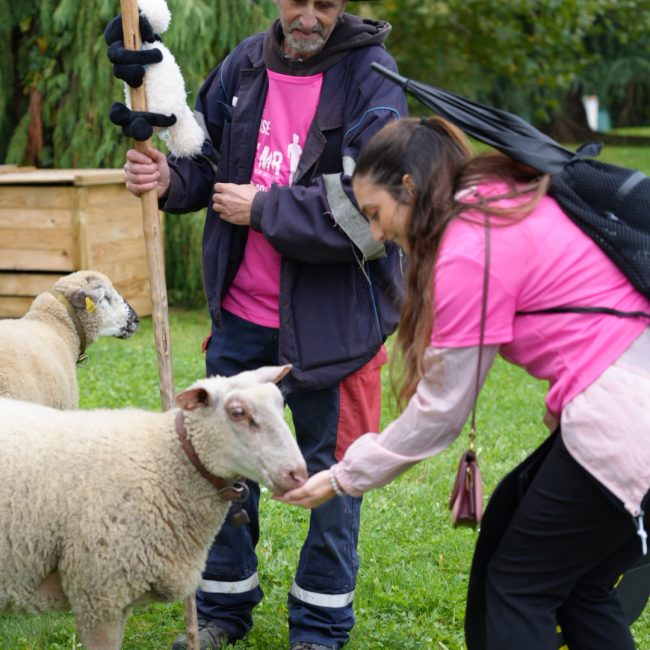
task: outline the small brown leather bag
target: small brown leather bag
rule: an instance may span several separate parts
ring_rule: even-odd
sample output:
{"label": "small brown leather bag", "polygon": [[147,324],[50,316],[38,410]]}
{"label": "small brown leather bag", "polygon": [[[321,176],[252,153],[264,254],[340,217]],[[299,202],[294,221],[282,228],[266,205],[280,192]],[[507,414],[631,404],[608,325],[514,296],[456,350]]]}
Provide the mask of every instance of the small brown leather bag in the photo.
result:
{"label": "small brown leather bag", "polygon": [[462,454],[449,504],[451,511],[452,523],[454,527],[463,526],[475,527],[480,523],[483,512],[483,494],[481,474],[474,450],[469,449]]}

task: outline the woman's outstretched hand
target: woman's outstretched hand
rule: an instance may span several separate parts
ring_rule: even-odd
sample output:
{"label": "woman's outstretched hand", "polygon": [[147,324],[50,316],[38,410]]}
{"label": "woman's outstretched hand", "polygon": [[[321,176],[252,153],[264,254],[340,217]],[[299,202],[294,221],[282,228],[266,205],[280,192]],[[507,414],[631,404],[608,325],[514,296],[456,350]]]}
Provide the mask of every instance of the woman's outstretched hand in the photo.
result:
{"label": "woman's outstretched hand", "polygon": [[335,496],[329,477],[329,470],[324,470],[315,474],[311,477],[300,487],[290,491],[280,496],[274,496],[273,499],[289,504],[301,506],[307,508],[316,508]]}

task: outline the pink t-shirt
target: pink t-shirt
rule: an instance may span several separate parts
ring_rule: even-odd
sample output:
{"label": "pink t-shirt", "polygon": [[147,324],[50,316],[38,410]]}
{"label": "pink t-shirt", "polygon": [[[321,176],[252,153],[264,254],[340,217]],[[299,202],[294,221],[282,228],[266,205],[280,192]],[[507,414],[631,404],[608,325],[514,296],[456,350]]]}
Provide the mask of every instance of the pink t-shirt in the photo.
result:
{"label": "pink t-shirt", "polygon": [[[268,191],[273,184],[291,185],[300,159],[308,131],[319,103],[323,74],[299,77],[280,74],[267,70],[269,85],[258,136],[257,151],[251,181],[259,191]],[[232,284],[223,299],[223,308],[244,319],[266,327],[279,328],[279,315],[278,310],[281,257],[267,241],[262,233],[249,229],[248,237],[242,262]]]}
{"label": "pink t-shirt", "polygon": [[[648,324],[645,318],[622,318],[601,314],[567,314],[516,315],[516,311],[526,311],[558,306],[604,306],[623,311],[650,310],[650,301],[637,292],[613,263],[561,210],[553,198],[545,196],[527,218],[507,226],[499,226],[503,218],[492,218],[489,292],[485,334],[485,344],[499,344],[502,357],[528,370],[532,376],[549,381],[550,385],[546,400],[548,410],[557,415],[567,403],[599,377],[631,344]],[[481,306],[483,288],[485,232],[482,213],[468,213],[467,219],[457,219],[447,228],[436,269],[436,317],[431,342],[436,347],[464,347],[477,345],[479,341]],[[496,184],[482,186],[477,190],[485,195],[504,190]],[[505,201],[499,205],[513,205]]]}

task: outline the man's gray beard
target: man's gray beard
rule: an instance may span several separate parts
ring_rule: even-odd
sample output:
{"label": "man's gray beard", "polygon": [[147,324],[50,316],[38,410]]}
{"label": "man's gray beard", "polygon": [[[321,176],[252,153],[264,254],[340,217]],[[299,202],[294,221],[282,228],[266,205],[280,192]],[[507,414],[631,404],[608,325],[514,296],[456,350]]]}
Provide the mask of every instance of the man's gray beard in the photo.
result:
{"label": "man's gray beard", "polygon": [[320,51],[324,46],[325,42],[325,38],[321,35],[319,39],[314,41],[304,40],[293,36],[293,34],[285,35],[286,43],[291,50],[299,53],[300,54],[312,54]]}

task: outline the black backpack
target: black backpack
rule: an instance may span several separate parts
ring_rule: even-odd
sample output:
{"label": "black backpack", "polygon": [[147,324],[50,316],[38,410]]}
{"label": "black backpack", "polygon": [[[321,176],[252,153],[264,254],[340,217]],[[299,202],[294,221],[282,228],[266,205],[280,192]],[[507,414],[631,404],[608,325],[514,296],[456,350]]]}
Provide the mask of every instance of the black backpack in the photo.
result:
{"label": "black backpack", "polygon": [[[490,107],[432,86],[405,78],[374,62],[371,66],[378,72],[396,83],[430,109],[442,116],[473,137],[534,168],[551,175],[550,195],[554,197],[568,216],[589,236],[595,241],[625,275],[639,292],[650,299],[650,178],[639,171],[601,162],[587,157],[598,155],[603,145],[596,143],[586,144],[574,153],[514,114]],[[546,313],[566,311],[603,312],[619,316],[650,316],[644,312],[621,312],[603,307],[557,307],[532,313]]]}
{"label": "black backpack", "polygon": [[550,194],[555,198],[566,213],[585,233],[589,235],[616,264],[639,292],[650,298],[650,179],[641,172],[591,159],[578,158],[567,163],[561,172],[551,176]]}

